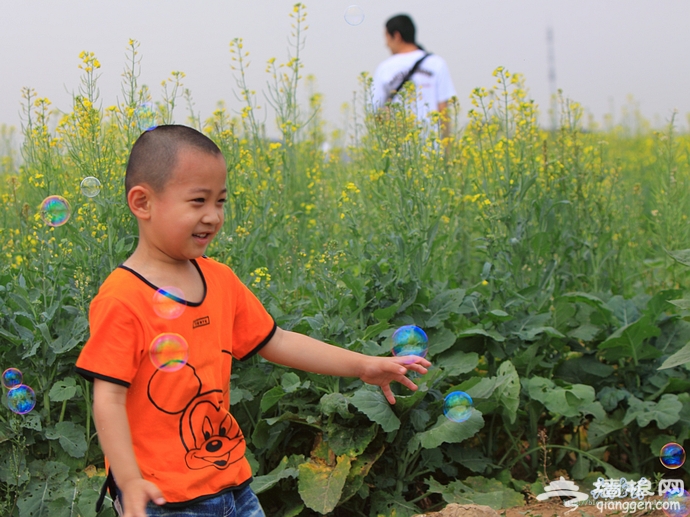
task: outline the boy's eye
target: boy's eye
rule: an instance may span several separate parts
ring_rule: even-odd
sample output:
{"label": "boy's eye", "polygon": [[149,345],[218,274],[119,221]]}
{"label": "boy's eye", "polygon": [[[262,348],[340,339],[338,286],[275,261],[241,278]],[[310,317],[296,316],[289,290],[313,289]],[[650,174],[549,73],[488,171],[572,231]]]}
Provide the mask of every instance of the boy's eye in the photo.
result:
{"label": "boy's eye", "polygon": [[205,201],[205,199],[203,198],[196,198],[192,200],[192,202],[199,203],[204,203]]}

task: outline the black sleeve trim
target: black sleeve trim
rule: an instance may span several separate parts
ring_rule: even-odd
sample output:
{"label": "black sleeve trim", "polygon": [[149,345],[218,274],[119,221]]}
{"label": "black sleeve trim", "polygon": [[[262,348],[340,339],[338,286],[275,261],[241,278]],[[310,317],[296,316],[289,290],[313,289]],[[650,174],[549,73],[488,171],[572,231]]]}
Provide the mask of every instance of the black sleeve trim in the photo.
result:
{"label": "black sleeve trim", "polygon": [[97,379],[109,382],[129,388],[130,387],[130,383],[126,381],[119,379],[103,375],[87,370],[78,367],[74,367],[76,372],[87,380],[92,382]]}
{"label": "black sleeve trim", "polygon": [[260,342],[256,347],[243,357],[238,359],[241,361],[245,361],[253,356],[261,350],[264,346],[268,344],[268,343],[274,335],[277,329],[277,325],[274,320],[273,325],[271,330],[265,339]]}

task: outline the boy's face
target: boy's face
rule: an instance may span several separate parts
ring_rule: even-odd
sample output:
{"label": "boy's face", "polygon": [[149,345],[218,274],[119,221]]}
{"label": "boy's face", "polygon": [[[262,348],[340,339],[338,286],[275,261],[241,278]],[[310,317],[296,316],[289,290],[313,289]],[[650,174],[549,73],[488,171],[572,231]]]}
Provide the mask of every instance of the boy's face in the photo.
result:
{"label": "boy's face", "polygon": [[162,192],[152,194],[148,237],[154,246],[166,255],[177,260],[188,260],[203,255],[208,245],[221,228],[224,221],[224,205],[227,193],[226,182],[226,164],[222,155],[213,155],[191,148],[182,148],[178,153],[176,166]]}

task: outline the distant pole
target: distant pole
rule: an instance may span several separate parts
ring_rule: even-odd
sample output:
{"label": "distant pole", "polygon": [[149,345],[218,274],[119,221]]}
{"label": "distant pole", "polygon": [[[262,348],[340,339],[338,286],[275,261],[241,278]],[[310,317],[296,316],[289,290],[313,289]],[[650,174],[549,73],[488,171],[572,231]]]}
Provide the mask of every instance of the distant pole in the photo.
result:
{"label": "distant pole", "polygon": [[547,43],[548,74],[548,78],[550,91],[550,107],[551,129],[554,132],[557,128],[558,121],[557,112],[558,105],[557,100],[556,71],[555,64],[554,41],[553,30],[551,26],[549,26],[546,33]]}

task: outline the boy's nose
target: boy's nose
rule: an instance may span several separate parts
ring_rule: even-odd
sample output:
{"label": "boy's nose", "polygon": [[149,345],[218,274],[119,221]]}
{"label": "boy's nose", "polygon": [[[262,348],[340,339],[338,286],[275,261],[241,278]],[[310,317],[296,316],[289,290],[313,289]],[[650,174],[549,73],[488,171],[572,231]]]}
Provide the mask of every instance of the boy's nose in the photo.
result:
{"label": "boy's nose", "polygon": [[217,224],[222,222],[224,214],[222,209],[215,209],[207,212],[202,219],[202,222],[210,224]]}

